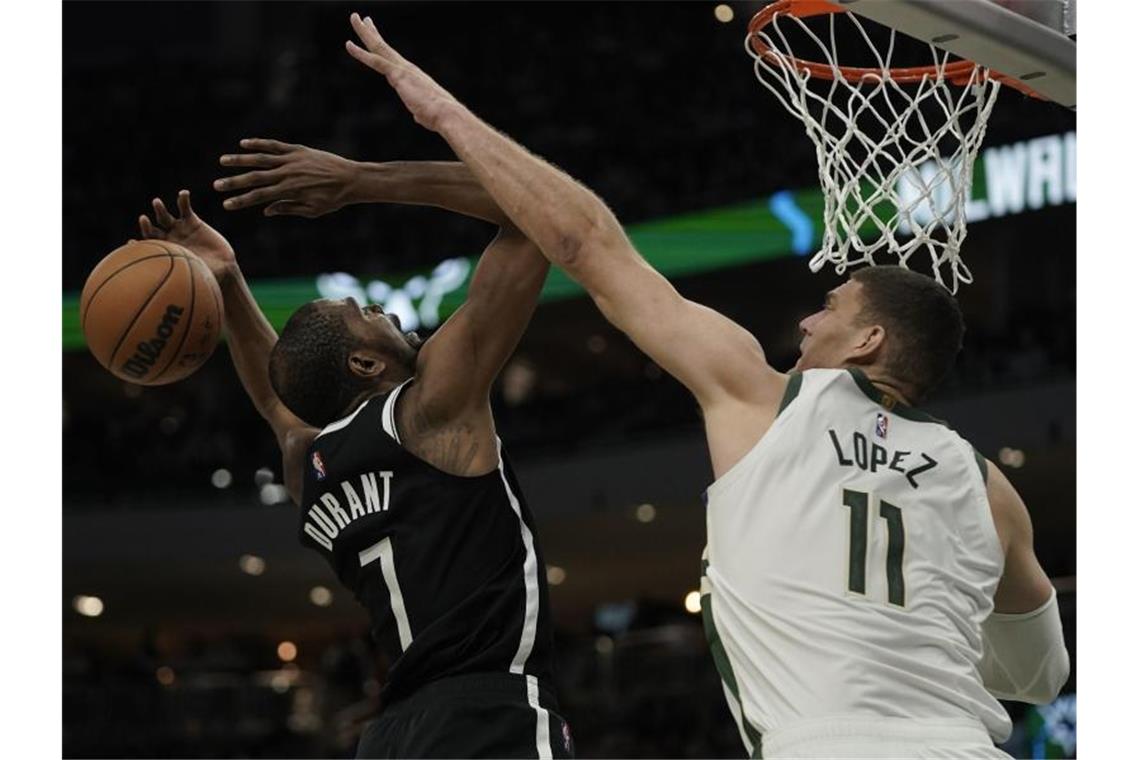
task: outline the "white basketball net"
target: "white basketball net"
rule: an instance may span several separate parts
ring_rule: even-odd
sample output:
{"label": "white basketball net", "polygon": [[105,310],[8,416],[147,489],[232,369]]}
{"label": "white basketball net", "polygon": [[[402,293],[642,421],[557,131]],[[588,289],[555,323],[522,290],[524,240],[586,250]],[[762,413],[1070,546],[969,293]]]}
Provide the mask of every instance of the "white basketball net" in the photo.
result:
{"label": "white basketball net", "polygon": [[[876,264],[875,256],[897,256],[897,264],[906,267],[911,256],[923,249],[929,253],[935,278],[955,294],[959,282],[970,283],[973,277],[959,256],[966,233],[966,203],[970,199],[972,171],[1000,85],[977,65],[965,86],[950,83],[943,76],[950,55],[930,45],[937,73],[912,84],[900,84],[891,75],[896,32],[892,29],[883,53],[873,44],[858,17],[846,12],[828,15],[829,34],[826,42],[797,17],[781,13],[756,34],[773,52],[759,56],[746,39],[745,47],[754,60],[754,70],[759,81],[777,96],[786,109],[804,122],[807,133],[815,145],[825,202],[823,247],[809,261],[814,273],[830,261],[840,275],[851,265]],[[839,69],[835,24],[840,15],[853,24],[875,60],[874,73],[849,83]],[[796,57],[830,66],[835,81],[814,80],[808,70],[795,66]],[[809,37],[818,49],[792,54],[786,34],[789,24],[798,25],[797,42]]]}

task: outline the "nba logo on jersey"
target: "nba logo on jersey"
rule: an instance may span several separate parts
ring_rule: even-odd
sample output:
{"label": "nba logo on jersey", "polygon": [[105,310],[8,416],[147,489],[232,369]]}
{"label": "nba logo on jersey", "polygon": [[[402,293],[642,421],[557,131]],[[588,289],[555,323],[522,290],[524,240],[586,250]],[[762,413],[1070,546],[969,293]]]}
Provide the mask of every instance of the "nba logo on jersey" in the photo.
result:
{"label": "nba logo on jersey", "polygon": [[564,721],[562,721],[562,734],[563,744],[567,753],[573,754],[573,749],[572,751],[573,744],[569,725]]}
{"label": "nba logo on jersey", "polygon": [[876,436],[884,439],[887,437],[888,423],[888,419],[886,415],[882,413],[878,413],[875,431]]}
{"label": "nba logo on jersey", "polygon": [[326,477],[326,472],[324,464],[319,452],[314,452],[311,458],[312,466],[318,480],[324,480]]}

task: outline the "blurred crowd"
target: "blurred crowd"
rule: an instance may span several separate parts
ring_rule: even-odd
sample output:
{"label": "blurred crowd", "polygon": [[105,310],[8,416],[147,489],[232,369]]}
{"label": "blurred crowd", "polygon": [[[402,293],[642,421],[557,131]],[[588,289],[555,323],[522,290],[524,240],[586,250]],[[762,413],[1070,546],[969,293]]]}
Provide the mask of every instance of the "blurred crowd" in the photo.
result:
{"label": "blurred crowd", "polygon": [[[64,757],[353,757],[360,731],[381,707],[379,693],[387,666],[366,636],[321,637],[296,642],[296,661],[282,663],[276,640],[264,636],[230,635],[185,639],[151,631],[130,654],[112,654],[105,649],[73,647],[64,656]],[[698,619],[658,615],[651,626],[560,636],[556,639],[558,695],[562,715],[570,722],[578,757],[746,757]],[[1075,714],[1064,695],[1057,710],[1044,713],[1019,703],[1006,703],[1016,728],[1004,748],[1016,757],[1075,757]],[[1065,595],[1061,606],[1070,625],[1075,614],[1075,596]],[[1075,667],[1065,694],[1072,694],[1076,684]],[[1049,754],[1037,754],[1050,741]]]}

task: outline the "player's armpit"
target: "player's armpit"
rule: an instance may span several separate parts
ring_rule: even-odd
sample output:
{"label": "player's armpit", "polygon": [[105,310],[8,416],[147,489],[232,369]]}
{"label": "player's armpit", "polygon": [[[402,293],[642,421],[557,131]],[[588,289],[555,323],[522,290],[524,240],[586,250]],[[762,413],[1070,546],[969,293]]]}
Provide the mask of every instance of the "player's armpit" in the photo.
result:
{"label": "player's armpit", "polygon": [[299,505],[301,501],[307,452],[320,430],[303,424],[303,423],[279,432],[275,425],[275,431],[282,454],[282,462],[285,486],[293,502]]}
{"label": "player's armpit", "polygon": [[718,312],[682,297],[665,277],[655,270],[625,241],[607,246],[605,250],[583,251],[567,272],[584,286],[608,320],[628,335],[639,348],[691,391],[706,411],[724,402],[740,402],[777,408],[786,384],[786,376],[771,368],[757,339],[742,327]]}

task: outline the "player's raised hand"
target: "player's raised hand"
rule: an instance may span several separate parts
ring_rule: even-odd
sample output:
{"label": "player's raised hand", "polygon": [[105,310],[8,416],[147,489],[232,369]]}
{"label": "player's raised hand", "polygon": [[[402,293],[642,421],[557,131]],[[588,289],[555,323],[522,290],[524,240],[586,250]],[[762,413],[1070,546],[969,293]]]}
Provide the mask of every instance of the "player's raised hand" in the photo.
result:
{"label": "player's raised hand", "polygon": [[338,210],[348,203],[352,184],[357,174],[356,163],[335,154],[301,145],[290,144],[268,139],[242,139],[239,146],[249,152],[221,155],[220,162],[222,166],[253,169],[241,174],[215,180],[213,189],[228,193],[244,191],[225,200],[223,206],[230,211],[266,204],[263,212],[266,216],[281,215],[294,215],[313,218]]}
{"label": "player's raised hand", "polygon": [[354,12],[349,20],[364,48],[351,41],[346,42],[347,51],[356,59],[384,76],[399,96],[418,123],[433,131],[439,131],[441,119],[454,109],[462,107],[452,95],[416,66],[405,59],[381,37],[370,17],[362,18]]}
{"label": "player's raised hand", "polygon": [[187,248],[204,260],[216,277],[220,280],[229,273],[236,260],[233,249],[225,238],[201,219],[192,209],[189,191],[184,189],[179,192],[177,199],[178,217],[173,216],[159,197],[152,200],[154,220],[143,214],[138,219],[140,233],[143,238],[167,240]]}

